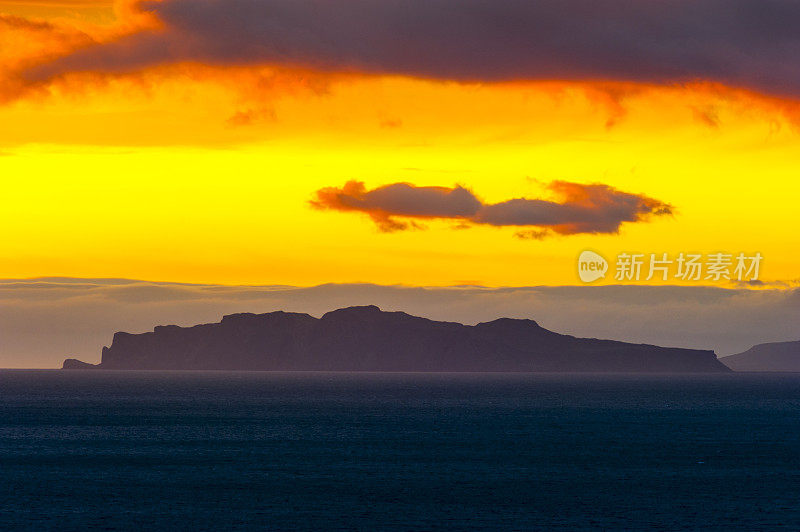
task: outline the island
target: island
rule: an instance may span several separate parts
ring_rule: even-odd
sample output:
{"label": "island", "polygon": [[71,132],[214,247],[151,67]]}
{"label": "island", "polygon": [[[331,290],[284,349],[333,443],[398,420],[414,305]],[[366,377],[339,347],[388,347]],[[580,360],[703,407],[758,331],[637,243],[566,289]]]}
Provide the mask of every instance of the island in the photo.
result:
{"label": "island", "polygon": [[800,372],[800,341],[789,341],[785,342],[778,342],[758,344],[746,351],[734,355],[726,356],[720,359],[725,365],[736,371],[763,372]]}
{"label": "island", "polygon": [[101,364],[93,365],[70,359],[64,362],[64,369],[163,370],[355,371],[374,372],[582,372],[685,373],[729,372],[729,368],[719,362],[713,351],[662,347],[564,335],[545,329],[532,320],[503,318],[475,325],[436,321],[399,312],[386,312],[373,305],[344,308],[326,313],[320,319],[307,314],[281,311],[261,314],[245,313],[224,316],[221,322],[185,327],[172,325],[158,326],[151,332],[139,334],[115,332],[111,346],[102,348]]}

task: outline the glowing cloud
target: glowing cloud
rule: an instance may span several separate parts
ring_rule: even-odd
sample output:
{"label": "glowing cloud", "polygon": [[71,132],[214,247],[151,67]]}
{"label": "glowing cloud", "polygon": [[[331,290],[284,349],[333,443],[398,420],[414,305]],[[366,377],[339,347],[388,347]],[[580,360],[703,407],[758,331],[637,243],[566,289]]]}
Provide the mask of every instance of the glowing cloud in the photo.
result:
{"label": "glowing cloud", "polygon": [[381,231],[390,232],[418,227],[417,220],[436,219],[449,219],[469,223],[534,229],[518,233],[518,237],[540,239],[552,233],[567,235],[585,233],[617,233],[622,223],[646,221],[648,217],[673,214],[669,204],[646,196],[622,192],[604,184],[582,184],[560,181],[551,182],[547,188],[560,198],[560,202],[541,199],[516,198],[493,204],[482,203],[470,190],[461,186],[449,187],[419,187],[406,183],[396,183],[368,190],[362,182],[350,181],[340,188],[328,187],[318,190],[310,203],[313,208],[365,213],[376,223]]}

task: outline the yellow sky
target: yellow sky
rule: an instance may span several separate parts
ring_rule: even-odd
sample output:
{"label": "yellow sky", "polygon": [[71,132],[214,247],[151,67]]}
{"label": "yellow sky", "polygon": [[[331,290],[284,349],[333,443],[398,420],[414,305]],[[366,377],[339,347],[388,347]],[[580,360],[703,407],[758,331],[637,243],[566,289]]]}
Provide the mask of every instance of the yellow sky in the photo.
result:
{"label": "yellow sky", "polygon": [[[790,102],[773,101],[739,91],[703,85],[663,87],[555,83],[463,84],[392,77],[338,76],[260,68],[213,68],[196,65],[174,65],[123,76],[75,74],[8,99],[0,108],[0,239],[0,277],[68,276],[116,277],[193,282],[313,285],[328,282],[366,282],[423,285],[479,284],[492,285],[576,284],[575,259],[583,249],[594,249],[610,258],[621,252],[760,252],[765,258],[761,279],[784,280],[800,278],[800,238],[796,232],[800,138]],[[459,230],[447,221],[431,221],[425,230],[381,234],[363,214],[314,211],[307,203],[318,188],[343,185],[353,178],[374,187],[396,182],[442,186],[465,185],[485,201],[497,202],[516,197],[548,197],[542,184],[555,180],[605,184],[673,204],[676,215],[623,225],[621,234],[560,236],[537,241],[514,238],[515,229],[480,226]],[[76,2],[63,6],[0,2],[0,11],[38,17],[45,8],[58,16],[89,17],[87,11],[108,9]]]}

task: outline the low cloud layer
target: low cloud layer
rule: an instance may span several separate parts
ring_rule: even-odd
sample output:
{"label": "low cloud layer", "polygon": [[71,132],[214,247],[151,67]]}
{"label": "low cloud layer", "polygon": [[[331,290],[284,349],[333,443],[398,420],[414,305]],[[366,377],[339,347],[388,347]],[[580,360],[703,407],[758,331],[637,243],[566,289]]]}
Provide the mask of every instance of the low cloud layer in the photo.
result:
{"label": "low cloud layer", "polygon": [[517,236],[542,238],[551,233],[566,235],[585,233],[617,233],[622,223],[647,221],[651,216],[672,215],[672,207],[667,203],[642,195],[623,192],[603,184],[581,184],[556,180],[546,187],[561,201],[539,199],[517,198],[493,204],[482,202],[468,189],[461,186],[447,187],[420,187],[405,183],[396,183],[368,190],[362,182],[350,181],[342,187],[328,187],[318,190],[310,203],[316,209],[366,213],[377,225],[381,231],[392,232],[418,227],[420,221],[435,219],[451,220],[466,224],[482,224],[496,226],[512,226],[522,230]]}
{"label": "low cloud layer", "polygon": [[325,71],[389,74],[462,81],[552,80],[614,80],[653,83],[715,82],[781,96],[800,96],[800,64],[795,60],[800,54],[800,3],[794,0],[670,0],[648,1],[610,0],[340,0],[324,2],[312,0],[167,0],[141,2],[138,9],[154,14],[161,22],[160,29],[143,31],[76,51],[28,73],[38,79],[74,71],[128,71],[165,63],[192,62],[228,65],[261,64],[291,65]]}
{"label": "low cloud layer", "polygon": [[399,310],[430,318],[472,324],[501,317],[536,319],[542,326],[561,333],[690,348],[713,349],[720,355],[740,352],[759,342],[798,340],[796,325],[800,319],[800,292],[791,288],[750,290],[711,287],[587,286],[487,288],[478,287],[432,288],[370,285],[324,285],[315,287],[190,285],[173,283],[152,283],[119,279],[81,279],[55,278],[32,280],[0,280],[0,367],[58,367],[66,356],[98,363],[102,346],[110,344],[114,331],[145,332],[161,324],[189,325],[218,321],[223,314],[282,310],[304,312],[319,316],[330,310],[351,305],[376,304],[386,310]]}

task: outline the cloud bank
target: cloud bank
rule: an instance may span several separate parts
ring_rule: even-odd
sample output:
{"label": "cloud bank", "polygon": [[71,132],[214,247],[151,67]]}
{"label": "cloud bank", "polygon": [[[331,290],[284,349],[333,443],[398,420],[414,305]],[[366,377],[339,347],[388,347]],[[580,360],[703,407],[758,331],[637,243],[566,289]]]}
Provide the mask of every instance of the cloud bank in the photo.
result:
{"label": "cloud bank", "polygon": [[479,287],[429,288],[361,284],[327,285],[305,288],[281,286],[233,286],[156,283],[118,279],[84,279],[52,278],[29,280],[0,280],[0,367],[58,367],[65,357],[75,357],[90,362],[98,362],[102,345],[108,345],[115,331],[144,332],[163,324],[189,325],[218,321],[223,314],[282,310],[309,313],[316,316],[343,306],[376,304],[386,310],[399,310],[434,319],[473,324],[502,317],[529,318],[554,331],[576,335],[690,348],[715,349],[719,355],[737,353],[761,342],[797,340],[797,324],[800,319],[800,291],[793,289],[730,289],[714,287],[584,286],[487,288]]}
{"label": "cloud bank", "polygon": [[709,81],[781,96],[800,96],[800,64],[795,60],[800,54],[800,4],[794,0],[666,0],[650,1],[610,0],[333,0],[165,0],[139,2],[139,10],[157,16],[162,26],[82,49],[28,73],[38,79],[74,71],[128,71],[165,63],[188,62],[229,65],[262,64],[290,65],[318,70],[391,74],[459,81],[555,80],[628,81],[650,83],[677,83]]}
{"label": "cloud bank", "polygon": [[562,201],[518,198],[492,204],[482,202],[469,190],[461,186],[447,187],[420,187],[405,183],[395,183],[368,190],[362,182],[350,181],[342,187],[328,187],[318,190],[310,203],[315,209],[365,213],[375,222],[381,231],[392,232],[418,227],[418,220],[442,219],[474,224],[536,229],[521,232],[518,236],[540,238],[552,233],[567,235],[586,233],[617,233],[622,223],[645,221],[652,216],[661,216],[673,214],[670,204],[645,196],[623,192],[603,184],[581,184],[556,180],[546,187]]}

